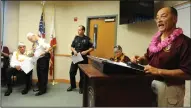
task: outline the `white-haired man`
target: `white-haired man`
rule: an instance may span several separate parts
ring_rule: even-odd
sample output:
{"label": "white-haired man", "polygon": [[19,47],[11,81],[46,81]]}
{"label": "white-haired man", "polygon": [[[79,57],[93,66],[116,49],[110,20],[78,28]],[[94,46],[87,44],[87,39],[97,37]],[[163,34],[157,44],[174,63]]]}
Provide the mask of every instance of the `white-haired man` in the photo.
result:
{"label": "white-haired man", "polygon": [[50,56],[49,50],[50,52],[51,48],[49,44],[45,43],[45,40],[44,39],[39,37],[39,36],[32,33],[28,33],[27,35],[27,39],[33,43],[33,47],[35,54],[40,54],[40,56],[37,60],[37,69],[38,85],[38,92],[34,95],[38,96],[43,94],[46,93],[47,89],[48,77],[49,64]]}
{"label": "white-haired man", "polygon": [[27,94],[30,89],[31,85],[31,80],[32,70],[27,74],[26,75],[22,69],[21,70],[21,65],[24,60],[25,60],[27,56],[26,52],[26,48],[25,44],[20,42],[18,45],[18,50],[14,52],[13,51],[13,56],[11,58],[10,64],[10,68],[8,69],[6,74],[8,75],[6,75],[7,79],[7,84],[8,88],[4,95],[7,96],[9,96],[12,92],[12,87],[11,82],[12,84],[12,80],[11,78],[13,74],[15,74],[22,73],[25,77],[26,85],[24,89],[23,91],[22,89],[22,94],[25,95],[23,94]]}

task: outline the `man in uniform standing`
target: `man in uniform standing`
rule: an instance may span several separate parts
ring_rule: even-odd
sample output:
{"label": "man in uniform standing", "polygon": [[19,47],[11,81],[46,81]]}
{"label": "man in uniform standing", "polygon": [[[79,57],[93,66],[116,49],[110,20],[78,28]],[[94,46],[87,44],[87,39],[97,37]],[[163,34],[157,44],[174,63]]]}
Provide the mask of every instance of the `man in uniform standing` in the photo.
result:
{"label": "man in uniform standing", "polygon": [[48,80],[48,74],[49,66],[50,54],[49,52],[51,49],[49,44],[45,43],[45,40],[36,35],[32,33],[28,33],[27,36],[28,40],[32,42],[33,44],[34,53],[38,54],[36,55],[40,54],[40,56],[37,61],[37,72],[38,82],[38,86],[39,92],[38,92],[34,95],[38,96],[43,94],[46,93]]}
{"label": "man in uniform standing", "polygon": [[[76,89],[76,81],[75,77],[77,72],[78,66],[78,64],[88,64],[88,60],[87,55],[89,55],[90,52],[93,51],[93,45],[90,41],[90,38],[89,37],[84,35],[85,29],[86,28],[82,25],[81,24],[78,28],[78,35],[76,36],[75,37],[72,43],[71,47],[72,55],[77,55],[77,53],[81,53],[82,56],[84,60],[75,64],[72,61],[71,65],[69,73],[70,73],[70,82],[71,86],[66,90],[68,91],[72,91],[75,87]],[[80,87],[79,93],[82,94],[83,92],[83,80],[84,78],[83,73],[81,69],[79,69],[80,71],[80,76],[79,89]]]}

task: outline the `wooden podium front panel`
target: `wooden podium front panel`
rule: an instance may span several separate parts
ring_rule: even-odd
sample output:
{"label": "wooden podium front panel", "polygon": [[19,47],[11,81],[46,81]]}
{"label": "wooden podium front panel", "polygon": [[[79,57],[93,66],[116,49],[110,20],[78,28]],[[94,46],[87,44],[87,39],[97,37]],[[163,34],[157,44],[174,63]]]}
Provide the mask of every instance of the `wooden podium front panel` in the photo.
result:
{"label": "wooden podium front panel", "polygon": [[115,76],[109,76],[105,75],[97,70],[90,64],[80,64],[79,67],[84,71],[85,75],[84,86],[83,103],[83,107],[148,107],[152,106],[152,102],[155,98],[151,88],[152,76],[134,75],[128,76],[119,76],[121,75]]}

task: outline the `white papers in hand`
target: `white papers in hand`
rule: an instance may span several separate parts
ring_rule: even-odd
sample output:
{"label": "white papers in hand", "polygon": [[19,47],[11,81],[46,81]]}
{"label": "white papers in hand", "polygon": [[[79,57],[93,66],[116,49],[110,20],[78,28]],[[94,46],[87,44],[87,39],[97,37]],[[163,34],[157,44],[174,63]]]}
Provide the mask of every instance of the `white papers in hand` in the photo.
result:
{"label": "white papers in hand", "polygon": [[40,58],[41,52],[40,50],[36,50],[34,53],[33,60],[33,62],[35,62]]}
{"label": "white papers in hand", "polygon": [[36,57],[40,57],[42,51],[38,50],[37,49],[34,53],[35,58]]}
{"label": "white papers in hand", "polygon": [[21,64],[21,68],[27,75],[34,67],[34,66],[31,58],[28,58],[24,60]]}
{"label": "white papers in hand", "polygon": [[74,64],[80,62],[84,60],[79,52],[78,54],[77,52],[77,56],[73,55],[72,58],[72,60]]}
{"label": "white papers in hand", "polygon": [[4,63],[1,61],[1,68],[3,68]]}

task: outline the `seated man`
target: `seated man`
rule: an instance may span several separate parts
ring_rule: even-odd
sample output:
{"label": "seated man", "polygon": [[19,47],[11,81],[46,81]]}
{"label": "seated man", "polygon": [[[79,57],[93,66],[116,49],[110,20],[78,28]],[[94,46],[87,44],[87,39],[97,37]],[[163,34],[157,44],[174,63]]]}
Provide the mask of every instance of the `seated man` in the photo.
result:
{"label": "seated man", "polygon": [[9,57],[9,50],[7,46],[1,46],[1,84],[4,85],[6,81],[6,71],[9,66],[9,60],[10,62]]}
{"label": "seated man", "polygon": [[114,58],[110,58],[110,60],[117,62],[122,62],[126,63],[126,62],[130,61],[129,57],[128,57],[125,55],[124,54],[122,51],[122,47],[119,45],[118,45],[114,47],[114,51],[115,55]]}
{"label": "seated man", "polygon": [[13,55],[10,62],[10,67],[7,71],[7,84],[8,88],[4,95],[7,96],[9,96],[12,92],[12,87],[11,82],[12,84],[12,80],[11,78],[13,74],[16,74],[21,73],[25,76],[26,86],[24,90],[22,92],[23,95],[28,93],[29,90],[31,85],[31,79],[32,71],[31,71],[27,74],[23,73],[25,72],[21,70],[21,64],[25,59],[27,56],[25,49],[27,47],[22,43],[20,42],[18,46],[18,51],[13,52]]}

